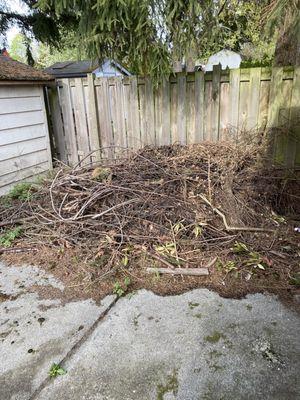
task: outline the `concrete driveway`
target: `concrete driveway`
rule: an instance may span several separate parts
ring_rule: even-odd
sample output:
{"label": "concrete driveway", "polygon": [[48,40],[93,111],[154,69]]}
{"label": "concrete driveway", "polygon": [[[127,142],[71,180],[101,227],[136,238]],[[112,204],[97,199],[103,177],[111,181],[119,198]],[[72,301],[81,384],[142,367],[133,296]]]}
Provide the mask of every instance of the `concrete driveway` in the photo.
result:
{"label": "concrete driveway", "polygon": [[[300,320],[297,314],[284,306],[273,296],[258,294],[249,296],[242,300],[225,299],[205,289],[198,289],[178,296],[160,297],[143,290],[132,296],[117,299],[113,296],[107,296],[99,305],[90,300],[63,303],[59,295],[64,289],[62,284],[35,267],[8,267],[0,263],[0,400],[55,400],[83,400],[234,400],[250,399],[277,400],[300,399],[300,382],[299,378],[300,362]],[[58,298],[43,300],[31,289],[38,286],[53,287]],[[54,362],[63,366],[67,374],[51,379],[48,375],[49,369]]]}

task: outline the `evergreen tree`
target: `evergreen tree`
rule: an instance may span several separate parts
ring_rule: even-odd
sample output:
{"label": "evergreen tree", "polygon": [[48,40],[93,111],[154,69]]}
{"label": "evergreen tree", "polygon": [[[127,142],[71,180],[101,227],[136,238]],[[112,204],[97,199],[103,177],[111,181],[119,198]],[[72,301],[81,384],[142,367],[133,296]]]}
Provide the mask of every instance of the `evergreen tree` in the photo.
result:
{"label": "evergreen tree", "polygon": [[278,30],[278,37],[276,45],[274,61],[275,65],[300,65],[300,0],[271,0],[264,10],[263,15],[263,21],[265,25],[266,33],[269,36]]}
{"label": "evergreen tree", "polygon": [[263,8],[269,0],[192,0],[186,1],[178,0],[45,0],[39,0],[39,8],[46,12],[54,9],[57,15],[64,13],[75,13],[79,19],[79,33],[84,41],[88,53],[91,58],[114,58],[126,65],[133,73],[148,74],[158,77],[171,71],[173,62],[186,60],[190,58],[194,59],[205,58],[213,52],[225,47],[234,50],[240,50],[243,43],[260,41],[259,34],[260,17]]}
{"label": "evergreen tree", "polygon": [[6,0],[0,0],[0,44],[2,47],[6,45],[6,33],[9,28],[16,25],[24,38],[24,42],[26,49],[27,61],[30,65],[34,62],[32,55],[31,43],[33,39],[51,46],[58,46],[61,38],[61,31],[62,27],[70,29],[76,29],[77,23],[77,18],[75,14],[71,12],[67,13],[62,12],[58,17],[52,8],[48,8],[47,13],[37,7],[39,2],[36,0],[20,0],[27,12],[15,12],[11,10]]}

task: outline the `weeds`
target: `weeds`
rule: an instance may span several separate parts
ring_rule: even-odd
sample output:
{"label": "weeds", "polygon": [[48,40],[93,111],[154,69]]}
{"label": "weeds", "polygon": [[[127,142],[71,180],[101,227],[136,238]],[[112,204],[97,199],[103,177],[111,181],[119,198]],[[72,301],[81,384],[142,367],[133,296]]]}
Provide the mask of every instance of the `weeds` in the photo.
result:
{"label": "weeds", "polygon": [[16,227],[16,228],[9,230],[0,236],[0,245],[4,246],[5,247],[10,247],[14,241],[16,239],[21,236],[22,232],[22,228],[20,227]]}
{"label": "weeds", "polygon": [[129,285],[130,287],[131,281],[129,277],[125,277],[125,278],[122,284],[121,285],[118,281],[116,282],[115,283],[113,289],[113,293],[117,295],[118,297],[122,297],[128,290]]}
{"label": "weeds", "polygon": [[51,366],[51,367],[49,371],[49,376],[52,378],[54,378],[61,375],[65,375],[67,371],[64,369],[59,365],[55,363]]}
{"label": "weeds", "polygon": [[16,185],[11,189],[7,196],[8,199],[12,200],[12,199],[24,201],[30,200],[32,198],[32,194],[31,190],[32,188],[32,184],[24,182]]}

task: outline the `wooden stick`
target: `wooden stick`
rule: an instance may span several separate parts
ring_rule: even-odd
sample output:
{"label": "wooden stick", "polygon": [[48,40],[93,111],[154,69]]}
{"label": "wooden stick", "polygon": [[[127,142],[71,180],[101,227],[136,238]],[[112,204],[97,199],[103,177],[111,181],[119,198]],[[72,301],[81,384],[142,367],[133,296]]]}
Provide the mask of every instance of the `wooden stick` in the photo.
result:
{"label": "wooden stick", "polygon": [[3,227],[10,225],[19,224],[21,224],[27,221],[31,220],[35,218],[35,216],[29,216],[27,217],[26,217],[18,219],[13,219],[6,221],[0,223],[0,228]]}
{"label": "wooden stick", "polygon": [[17,253],[33,251],[37,251],[37,249],[35,248],[15,247],[11,248],[0,248],[0,254],[3,253]]}
{"label": "wooden stick", "polygon": [[226,219],[225,215],[217,208],[212,205],[212,204],[204,195],[200,194],[199,197],[208,205],[212,208],[212,210],[222,218],[224,226],[227,231],[239,231],[258,232],[270,232],[274,234],[275,230],[267,228],[253,227],[243,227],[229,226]]}
{"label": "wooden stick", "polygon": [[170,263],[161,257],[156,254],[149,252],[146,253],[148,254],[155,259],[159,261],[167,266],[171,269],[172,269],[176,268]]}
{"label": "wooden stick", "polygon": [[152,273],[154,272],[164,274],[183,275],[203,276],[205,276],[209,275],[209,272],[207,268],[177,268],[173,269],[169,268],[152,268],[148,267],[146,270],[147,272]]}

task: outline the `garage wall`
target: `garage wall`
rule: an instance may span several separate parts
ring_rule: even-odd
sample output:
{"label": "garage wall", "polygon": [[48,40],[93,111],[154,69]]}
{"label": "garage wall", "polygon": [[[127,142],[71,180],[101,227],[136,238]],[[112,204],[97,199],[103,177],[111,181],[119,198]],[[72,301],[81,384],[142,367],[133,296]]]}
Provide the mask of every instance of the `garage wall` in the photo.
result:
{"label": "garage wall", "polygon": [[0,86],[0,196],[6,193],[16,184],[23,180],[30,181],[39,174],[52,168],[51,154],[47,121],[42,86],[25,85],[23,86],[6,86]]}

